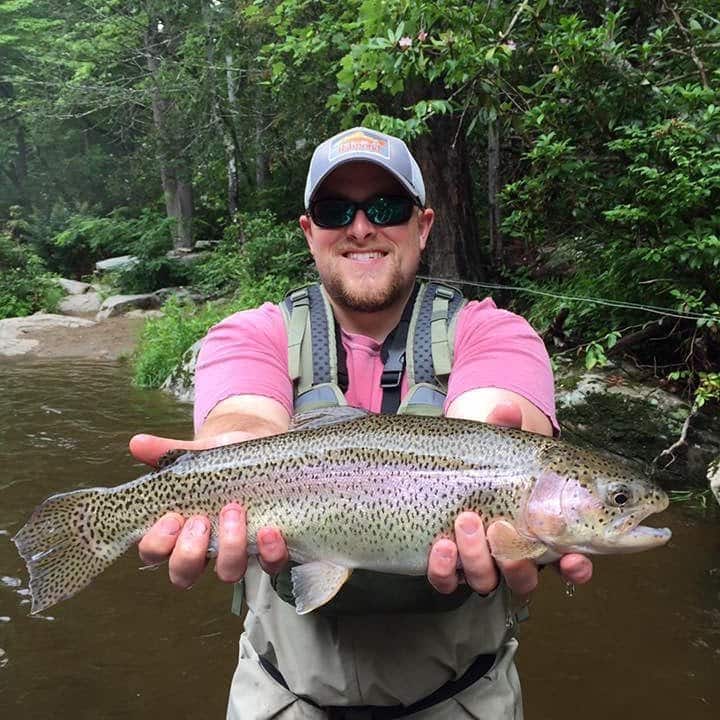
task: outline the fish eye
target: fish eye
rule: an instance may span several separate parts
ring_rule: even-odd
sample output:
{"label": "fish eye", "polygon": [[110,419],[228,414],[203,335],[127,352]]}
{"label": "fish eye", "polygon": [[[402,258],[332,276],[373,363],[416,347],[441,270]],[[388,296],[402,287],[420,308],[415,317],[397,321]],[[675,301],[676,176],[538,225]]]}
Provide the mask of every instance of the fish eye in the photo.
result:
{"label": "fish eye", "polygon": [[624,485],[618,485],[611,488],[609,494],[609,498],[612,504],[618,507],[622,507],[628,503],[631,500],[632,496],[630,489]]}

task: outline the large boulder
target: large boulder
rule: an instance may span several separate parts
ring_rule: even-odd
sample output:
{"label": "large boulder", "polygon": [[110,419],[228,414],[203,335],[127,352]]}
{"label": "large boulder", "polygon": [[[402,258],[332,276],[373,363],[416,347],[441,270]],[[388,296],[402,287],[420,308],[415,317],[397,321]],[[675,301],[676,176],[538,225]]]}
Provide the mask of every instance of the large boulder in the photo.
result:
{"label": "large boulder", "polygon": [[719,504],[720,502],[720,455],[711,462],[708,468],[707,476],[710,486]]}
{"label": "large boulder", "polygon": [[194,403],[194,376],[197,357],[202,343],[202,339],[194,343],[184,354],[181,362],[173,371],[163,384],[161,388],[171,393],[183,402]]}
{"label": "large boulder", "polygon": [[57,309],[62,315],[83,315],[96,313],[101,309],[102,302],[99,294],[95,292],[87,292],[83,294],[74,294],[68,295],[59,302]]}
{"label": "large boulder", "polygon": [[711,460],[720,454],[720,418],[709,410],[695,414],[686,430],[686,441],[668,453],[663,452],[674,446],[680,438],[692,407],[684,400],[664,390],[651,378],[646,378],[629,367],[604,370],[582,371],[571,368],[560,369],[556,374],[558,417],[564,433],[569,438],[588,445],[609,450],[652,467],[660,481],[667,487],[707,486],[706,473]]}
{"label": "large boulder", "polygon": [[118,295],[107,298],[103,303],[96,317],[97,321],[124,314],[134,309],[145,310],[158,310],[162,304],[160,299],[155,294],[140,294],[136,295]]}
{"label": "large boulder", "polygon": [[134,266],[140,261],[136,256],[128,255],[105,259],[95,263],[95,268],[97,272],[105,272],[125,269]]}
{"label": "large boulder", "polygon": [[81,295],[87,293],[92,290],[92,286],[90,284],[65,278],[58,278],[56,281],[68,295]]}

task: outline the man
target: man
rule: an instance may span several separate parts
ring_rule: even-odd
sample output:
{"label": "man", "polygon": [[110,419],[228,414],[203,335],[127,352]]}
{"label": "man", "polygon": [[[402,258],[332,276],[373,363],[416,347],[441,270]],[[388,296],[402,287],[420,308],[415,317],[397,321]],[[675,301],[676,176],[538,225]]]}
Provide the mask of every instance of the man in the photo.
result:
{"label": "man", "polygon": [[[216,573],[222,581],[235,582],[246,576],[248,614],[228,709],[230,719],[394,717],[447,718],[465,716],[460,706],[473,717],[516,718],[523,714],[513,658],[516,645],[508,590],[525,597],[537,585],[537,567],[530,561],[495,564],[487,546],[494,526],[485,531],[478,515],[466,511],[457,518],[455,540],[439,539],[429,552],[426,591],[432,602],[413,604],[421,589],[414,588],[405,609],[389,611],[381,602],[368,613],[320,610],[301,617],[275,590],[271,576],[279,576],[289,559],[280,531],[268,526],[257,533],[260,569],[247,561],[244,509],[231,503],[220,514]],[[346,403],[377,412],[383,407],[382,344],[399,324],[415,291],[417,269],[435,218],[427,204],[421,172],[402,140],[363,128],[353,128],[326,141],[316,149],[309,170],[305,195],[306,212],[299,219],[341,336],[348,377]],[[269,304],[229,317],[210,331],[204,342],[196,370],[195,441],[183,442],[137,435],[130,447],[137,457],[151,463],[170,447],[197,449],[287,431],[296,398],[288,362],[288,332],[279,307]],[[513,426],[551,436],[555,425],[552,376],[544,346],[525,321],[486,302],[471,302],[458,312],[452,368],[443,409],[444,415]],[[169,558],[170,579],[176,586],[190,588],[205,568],[210,529],[209,519],[168,514],[139,543],[142,560],[153,564]],[[559,563],[566,580],[580,584],[590,579],[592,564],[581,555],[567,555]],[[435,602],[444,595],[460,598],[451,606]]]}

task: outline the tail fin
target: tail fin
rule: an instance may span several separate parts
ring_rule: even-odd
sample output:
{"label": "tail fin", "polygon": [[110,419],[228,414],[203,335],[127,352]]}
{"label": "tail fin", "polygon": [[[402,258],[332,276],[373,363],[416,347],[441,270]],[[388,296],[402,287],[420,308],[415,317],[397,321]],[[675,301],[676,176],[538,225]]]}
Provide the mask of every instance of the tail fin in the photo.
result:
{"label": "tail fin", "polygon": [[104,487],[55,495],[44,501],[34,512],[24,527],[12,538],[28,569],[32,602],[31,612],[35,614],[75,594],[85,587],[130,546],[133,538],[120,538],[112,526],[111,509],[103,502],[108,491]]}

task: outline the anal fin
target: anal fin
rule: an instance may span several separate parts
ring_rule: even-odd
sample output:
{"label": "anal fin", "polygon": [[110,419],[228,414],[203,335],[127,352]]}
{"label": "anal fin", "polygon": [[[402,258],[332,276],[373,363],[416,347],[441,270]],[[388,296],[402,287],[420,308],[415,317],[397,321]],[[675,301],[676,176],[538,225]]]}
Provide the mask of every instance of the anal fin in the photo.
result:
{"label": "anal fin", "polygon": [[296,566],[291,569],[291,577],[296,610],[299,615],[307,614],[330,601],[337,593],[350,576],[353,570],[330,563],[318,561],[315,561]]}
{"label": "anal fin", "polygon": [[513,561],[527,558],[532,559],[539,558],[548,551],[548,547],[540,541],[530,539],[519,534],[512,524],[503,520],[494,521],[488,528],[487,533],[488,541],[493,557],[501,561]]}

